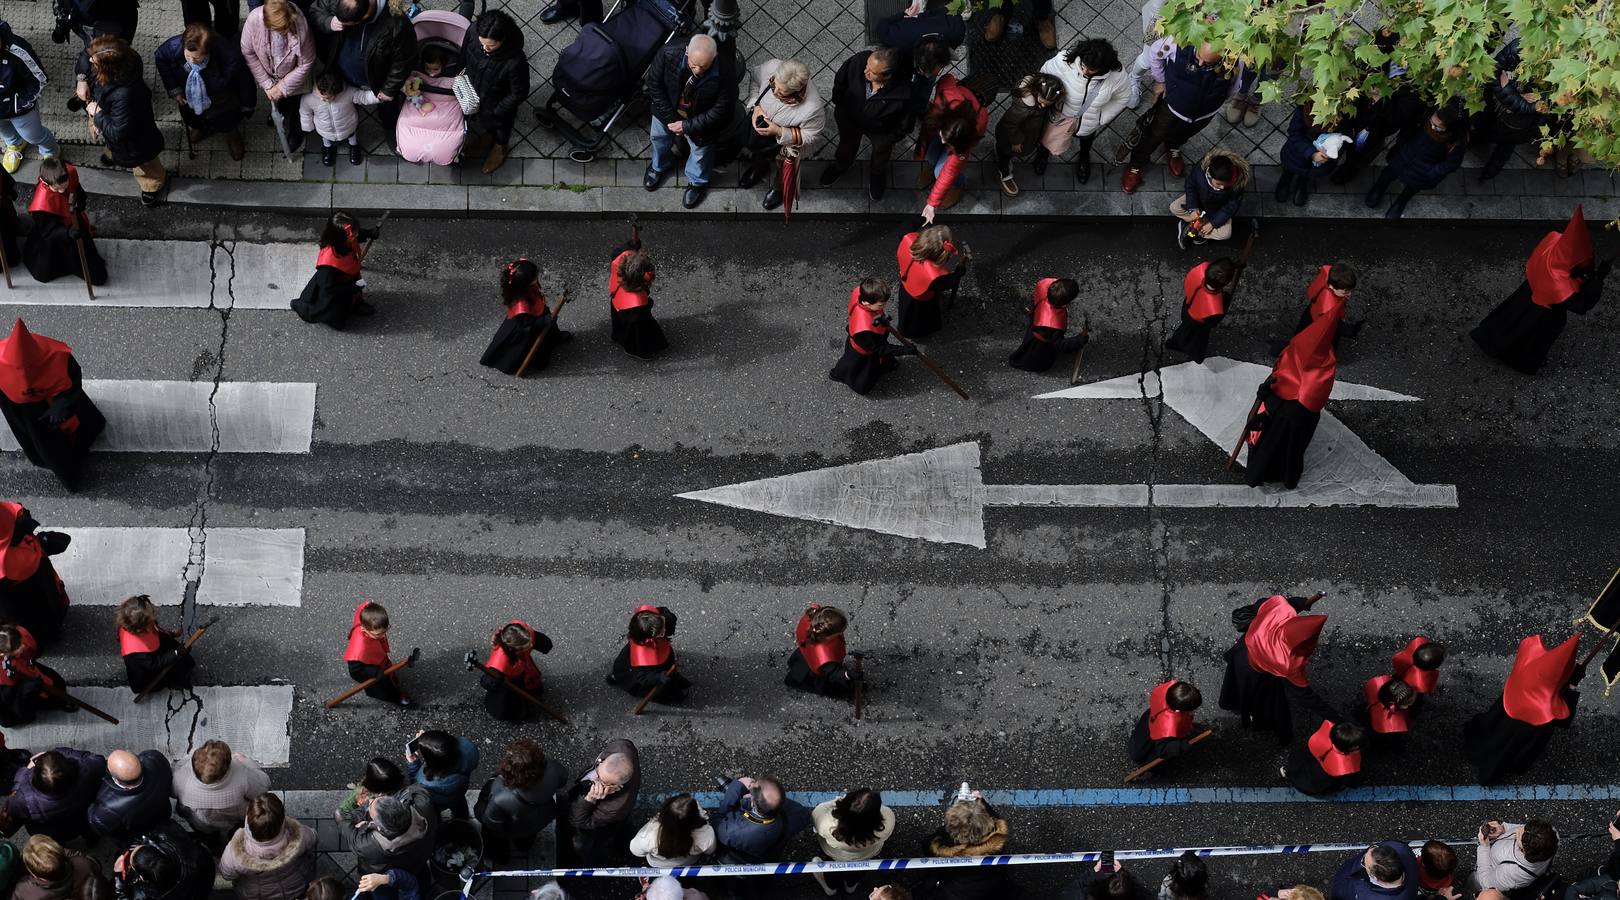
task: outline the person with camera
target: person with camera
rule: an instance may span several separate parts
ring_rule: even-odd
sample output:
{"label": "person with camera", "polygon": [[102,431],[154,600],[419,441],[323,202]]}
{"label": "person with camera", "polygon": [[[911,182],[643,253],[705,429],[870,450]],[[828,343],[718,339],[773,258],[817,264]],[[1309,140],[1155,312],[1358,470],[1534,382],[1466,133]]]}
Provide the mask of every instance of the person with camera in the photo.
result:
{"label": "person with camera", "polygon": [[38,147],[42,160],[56,159],[58,147],[56,136],[42,123],[38,102],[41,98],[48,78],[31,45],[25,40],[15,35],[7,22],[0,18],[0,139],[4,145],[0,157],[0,165],[6,173],[13,174],[19,169],[26,146],[31,143]]}
{"label": "person with camera", "polygon": [[102,156],[103,164],[131,169],[140,191],[141,205],[153,208],[163,202],[162,193],[168,182],[168,175],[160,159],[165,140],[156,124],[151,92],[144,80],[141,60],[124,37],[103,34],[92,40],[88,59],[93,86],[91,98],[84,108],[92,123],[91,134],[105,143],[106,151]]}
{"label": "person with camera", "polygon": [[1482,824],[1477,834],[1476,868],[1470,879],[1470,887],[1476,891],[1495,890],[1508,894],[1533,884],[1550,869],[1559,841],[1557,831],[1547,821],[1532,819],[1522,824],[1506,823],[1492,819]]}
{"label": "person with camera", "polygon": [[760,66],[758,72],[759,91],[750,113],[750,126],[753,133],[748,140],[753,159],[738,181],[742,188],[751,188],[770,175],[772,181],[762,200],[763,209],[771,210],[779,209],[784,201],[781,170],[788,159],[803,160],[827,126],[825,104],[811,80],[808,67],[796,60],[770,59]]}

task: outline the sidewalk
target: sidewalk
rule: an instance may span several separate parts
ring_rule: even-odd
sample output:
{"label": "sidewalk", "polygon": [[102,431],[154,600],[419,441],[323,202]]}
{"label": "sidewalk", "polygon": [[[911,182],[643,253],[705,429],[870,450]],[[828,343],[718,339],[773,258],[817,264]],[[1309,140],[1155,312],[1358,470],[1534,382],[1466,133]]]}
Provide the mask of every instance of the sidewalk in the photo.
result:
{"label": "sidewalk", "polygon": [[[579,31],[573,22],[546,26],[537,19],[544,0],[512,0],[500,5],[524,24],[534,90],[518,121],[508,163],[490,176],[479,171],[480,158],[449,168],[404,163],[393,156],[392,141],[368,115],[360,133],[368,160],[356,167],[343,158],[330,170],[319,162],[318,141],[291,163],[281,155],[263,98],[244,132],[248,152],[242,161],[231,161],[220,138],[205,140],[189,156],[179,118],[160,88],[154,89],[168,148],[162,158],[174,177],[170,202],[287,209],[411,210],[450,214],[483,213],[614,215],[629,212],[682,214],[677,178],[651,194],[640,187],[649,149],[645,113],[626,114],[595,161],[583,164],[569,160],[566,140],[536,122],[532,108],[549,97],[555,58]],[[1161,164],[1146,171],[1146,182],[1134,196],[1122,193],[1111,153],[1136,119],[1127,109],[1097,142],[1091,183],[1077,185],[1070,162],[1055,160],[1042,178],[1023,164],[1014,169],[1024,193],[1011,199],[1000,192],[987,138],[979,147],[980,163],[968,173],[969,191],[948,217],[1161,217],[1181,188]],[[1576,203],[1585,203],[1589,219],[1620,215],[1620,186],[1607,170],[1589,169],[1565,180],[1533,164],[1534,150],[1521,147],[1506,171],[1487,184],[1476,180],[1484,149],[1471,150],[1466,168],[1411,202],[1408,219],[1565,219]],[[864,0],[742,0],[744,19],[737,46],[751,67],[771,57],[800,59],[810,67],[817,86],[827,93],[838,64],[865,45]],[[1245,206],[1246,215],[1376,219],[1389,202],[1369,210],[1360,199],[1374,176],[1370,171],[1345,187],[1323,183],[1304,209],[1273,200],[1278,155],[1291,109],[1272,103],[1254,128],[1233,127],[1221,115],[1184,150],[1190,162],[1218,144],[1245,153],[1256,173]],[[52,44],[49,0],[7,3],[4,15],[41,55],[52,81],[45,104],[46,122],[67,145],[66,154],[83,168],[94,168],[98,151],[88,144],[83,120],[65,109],[78,43]],[[827,190],[816,182],[833,150],[826,139],[809,155],[798,214],[844,217],[915,214],[924,201],[914,188],[917,168],[909,159],[893,163],[888,194],[880,203],[866,198],[864,165]],[[1081,36],[1111,39],[1128,66],[1140,43],[1139,10],[1131,0],[1058,0],[1058,36],[1065,47]],[[1021,68],[1033,71],[1046,56],[1030,28],[987,51],[973,25],[960,70],[1004,86]],[[736,190],[737,167],[718,177],[697,215],[779,217],[758,205],[764,189]],[[145,0],[136,48],[147,61],[148,82],[158,84],[149,59],[156,45],[182,27],[178,0]],[[86,178],[90,190],[134,197],[133,179],[114,169],[108,178]],[[1007,100],[1004,92],[994,101],[992,128]],[[453,0],[427,0],[426,7],[453,8]]]}

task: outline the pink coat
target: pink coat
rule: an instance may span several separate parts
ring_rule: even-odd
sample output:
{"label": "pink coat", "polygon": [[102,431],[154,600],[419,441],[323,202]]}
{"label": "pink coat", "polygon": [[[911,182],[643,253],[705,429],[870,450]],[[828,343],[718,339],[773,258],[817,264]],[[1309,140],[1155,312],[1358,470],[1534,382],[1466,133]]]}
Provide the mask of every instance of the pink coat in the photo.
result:
{"label": "pink coat", "polygon": [[317,57],[311,29],[297,7],[289,4],[293,17],[292,30],[284,38],[281,56],[276,56],[272,49],[272,33],[264,22],[264,7],[258,7],[249,13],[241,34],[241,50],[255,81],[262,91],[278,86],[284,95],[296,95],[310,90],[312,72]]}

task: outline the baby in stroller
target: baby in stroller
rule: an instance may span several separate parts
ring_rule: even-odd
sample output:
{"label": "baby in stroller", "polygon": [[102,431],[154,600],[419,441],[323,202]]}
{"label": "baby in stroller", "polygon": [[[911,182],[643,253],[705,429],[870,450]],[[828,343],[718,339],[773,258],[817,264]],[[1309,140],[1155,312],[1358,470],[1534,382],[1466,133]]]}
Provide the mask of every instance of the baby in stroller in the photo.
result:
{"label": "baby in stroller", "polygon": [[451,166],[461,154],[466,129],[464,116],[452,88],[461,68],[460,46],[469,26],[467,19],[447,11],[429,10],[421,13],[412,22],[420,48],[419,65],[404,85],[405,100],[396,127],[396,144],[400,157],[409,162]]}

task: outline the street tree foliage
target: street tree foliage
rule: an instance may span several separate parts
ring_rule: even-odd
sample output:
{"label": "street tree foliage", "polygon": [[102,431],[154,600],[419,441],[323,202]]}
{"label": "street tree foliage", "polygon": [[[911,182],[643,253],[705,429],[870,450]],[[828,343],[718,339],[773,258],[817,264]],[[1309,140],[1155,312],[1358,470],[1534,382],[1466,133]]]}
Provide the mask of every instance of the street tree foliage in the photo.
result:
{"label": "street tree foliage", "polygon": [[[1252,68],[1281,72],[1260,85],[1261,98],[1267,102],[1310,103],[1313,120],[1325,126],[1349,111],[1359,96],[1385,96],[1406,85],[1434,104],[1459,96],[1471,112],[1484,108],[1484,84],[1497,76],[1494,54],[1511,35],[1521,39],[1517,76],[1540,108],[1563,121],[1556,131],[1544,128],[1542,156],[1550,156],[1554,141],[1568,141],[1611,168],[1620,164],[1620,19],[1615,0],[1380,0],[1168,0],[1159,28],[1182,45],[1208,43]],[[1398,67],[1393,78],[1384,64],[1393,62]]]}

